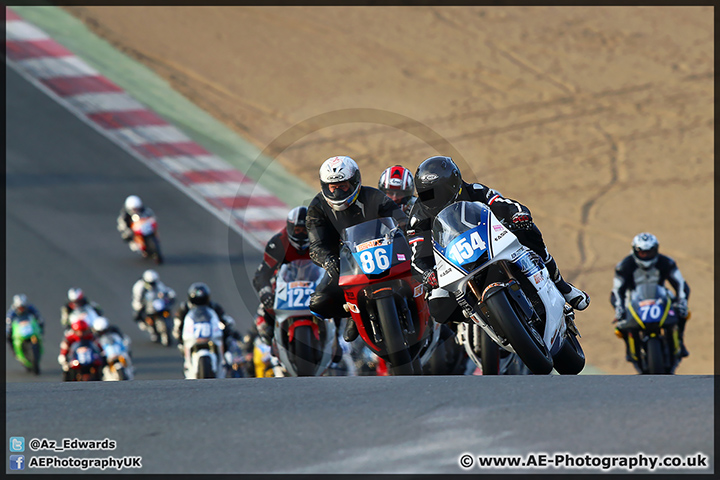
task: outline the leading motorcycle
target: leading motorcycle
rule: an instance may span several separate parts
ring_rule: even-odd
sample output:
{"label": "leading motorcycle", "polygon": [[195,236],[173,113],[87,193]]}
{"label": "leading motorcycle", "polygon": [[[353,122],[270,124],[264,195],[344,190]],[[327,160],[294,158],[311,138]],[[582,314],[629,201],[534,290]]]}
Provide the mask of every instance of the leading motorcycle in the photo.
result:
{"label": "leading motorcycle", "polygon": [[681,358],[680,353],[681,349],[678,334],[678,317],[673,305],[673,297],[665,287],[655,284],[640,284],[633,290],[627,303],[626,316],[615,324],[618,330],[627,332],[629,346],[633,365],[639,374],[673,374],[680,362]]}
{"label": "leading motorcycle", "polygon": [[439,286],[454,294],[466,317],[479,326],[500,347],[519,356],[523,363],[535,374],[548,374],[554,369],[561,374],[578,374],[585,366],[585,356],[578,340],[579,334],[574,321],[574,312],[552,281],[548,272],[540,257],[519,242],[516,236],[497,219],[488,206],[481,203],[460,201],[444,208],[433,221],[432,238]]}
{"label": "leading motorcycle", "polygon": [[310,312],[309,307],[311,297],[320,281],[325,275],[325,271],[310,260],[298,259],[282,265],[276,276],[274,308],[275,319],[274,336],[273,341],[276,345],[278,358],[290,376],[320,376],[326,371],[333,358],[336,333],[335,322],[331,319],[320,320]]}
{"label": "leading motorcycle", "polygon": [[343,308],[350,312],[360,336],[372,352],[389,363],[389,370],[392,375],[419,375],[435,349],[440,335],[440,326],[431,319],[422,284],[411,275],[411,251],[405,235],[393,218],[386,217],[367,221],[345,229],[342,234],[342,245],[340,251],[340,269],[339,286],[343,289],[346,302]]}

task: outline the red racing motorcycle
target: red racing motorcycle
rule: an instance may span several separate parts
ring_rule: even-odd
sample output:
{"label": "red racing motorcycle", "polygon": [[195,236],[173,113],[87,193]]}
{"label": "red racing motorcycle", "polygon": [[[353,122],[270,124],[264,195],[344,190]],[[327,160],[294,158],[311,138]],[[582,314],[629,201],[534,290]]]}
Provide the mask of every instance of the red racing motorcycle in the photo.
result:
{"label": "red racing motorcycle", "polygon": [[422,367],[430,358],[438,342],[441,327],[431,319],[422,284],[413,278],[411,270],[411,252],[406,237],[393,218],[387,217],[368,221],[345,229],[342,235],[342,246],[340,252],[340,270],[339,285],[344,291],[346,302],[344,307],[352,316],[360,336],[373,353],[389,363],[390,375],[422,375]]}

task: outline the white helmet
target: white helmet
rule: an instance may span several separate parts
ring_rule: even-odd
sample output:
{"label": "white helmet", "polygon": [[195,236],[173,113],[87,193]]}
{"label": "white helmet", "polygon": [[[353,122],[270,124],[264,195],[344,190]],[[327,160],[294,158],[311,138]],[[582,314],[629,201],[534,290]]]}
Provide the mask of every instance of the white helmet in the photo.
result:
{"label": "white helmet", "polygon": [[632,252],[635,262],[642,268],[647,269],[653,266],[657,262],[659,247],[659,243],[655,235],[645,232],[637,235],[633,238],[632,245]]}
{"label": "white helmet", "polygon": [[[357,199],[360,191],[361,183],[361,177],[358,165],[353,159],[347,156],[336,156],[328,159],[322,164],[319,173],[323,196],[331,207],[337,211],[343,211],[353,204]],[[342,182],[349,182],[349,186],[344,189],[340,188],[330,188],[330,184],[336,184]]]}
{"label": "white helmet", "polygon": [[17,294],[13,296],[13,299],[12,306],[15,310],[16,309],[23,307],[27,307],[27,297],[26,295],[21,293],[22,294]]}
{"label": "white helmet", "polygon": [[67,293],[68,299],[71,302],[76,302],[80,300],[84,299],[84,292],[79,288],[70,288]]}
{"label": "white helmet", "polygon": [[126,199],[124,204],[125,208],[128,213],[137,213],[143,208],[143,203],[141,199],[136,195],[129,195]]}
{"label": "white helmet", "polygon": [[99,316],[98,317],[97,316],[93,322],[93,323],[92,327],[95,332],[101,332],[107,329],[109,325],[108,321],[105,317]]}
{"label": "white helmet", "polygon": [[157,272],[155,270],[149,269],[143,273],[142,277],[145,282],[151,285],[153,285],[159,280],[159,276]]}

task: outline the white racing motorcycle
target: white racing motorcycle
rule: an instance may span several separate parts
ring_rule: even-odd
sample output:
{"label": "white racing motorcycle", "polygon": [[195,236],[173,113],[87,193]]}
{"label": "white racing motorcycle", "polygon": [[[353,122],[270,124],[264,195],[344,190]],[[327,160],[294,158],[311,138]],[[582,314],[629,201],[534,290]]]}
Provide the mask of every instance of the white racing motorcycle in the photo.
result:
{"label": "white racing motorcycle", "polygon": [[279,360],[290,376],[321,376],[326,370],[333,359],[333,347],[336,335],[336,326],[332,319],[318,320],[309,310],[310,298],[326,271],[309,260],[295,260],[282,265],[276,277],[275,298],[274,306],[275,318],[274,337],[273,342],[276,346]]}
{"label": "white racing motorcycle", "polygon": [[220,367],[224,355],[223,338],[219,319],[214,310],[206,306],[194,306],[185,316],[183,328],[181,333],[185,363],[185,379],[192,379],[225,378],[225,369]]}
{"label": "white racing motorcycle", "polygon": [[537,255],[518,241],[516,236],[495,217],[487,206],[481,203],[464,201],[455,203],[443,209],[433,221],[432,236],[437,275],[440,288],[455,295],[466,316],[482,328],[495,343],[509,352],[516,353],[527,367],[535,374],[548,374],[554,369],[561,374],[578,374],[585,366],[585,357],[577,338],[579,334],[574,322],[574,312],[550,278],[547,269]]}
{"label": "white racing motorcycle", "polygon": [[108,364],[103,367],[102,377],[103,381],[117,381],[132,380],[134,376],[134,370],[129,352],[129,338],[124,338],[114,332],[110,332],[99,336],[98,341],[102,348],[102,352]]}

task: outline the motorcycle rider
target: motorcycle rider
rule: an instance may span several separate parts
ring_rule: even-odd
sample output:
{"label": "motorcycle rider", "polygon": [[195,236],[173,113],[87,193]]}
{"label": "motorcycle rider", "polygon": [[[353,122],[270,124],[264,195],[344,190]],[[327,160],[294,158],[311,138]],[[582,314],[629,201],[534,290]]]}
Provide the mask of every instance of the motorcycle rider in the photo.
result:
{"label": "motorcycle rider", "polygon": [[416,171],[415,182],[418,198],[411,212],[408,230],[409,242],[412,248],[412,264],[417,274],[421,275],[427,291],[431,292],[428,302],[431,314],[435,320],[441,323],[456,322],[467,322],[456,300],[445,290],[438,287],[431,235],[433,218],[445,207],[458,201],[480,202],[489,206],[494,215],[512,232],[516,235],[520,243],[535,252],[542,260],[555,284],[568,303],[576,310],[585,310],[591,301],[587,294],[564,280],[561,275],[555,261],[546,248],[540,231],[533,221],[529,209],[515,200],[503,197],[499,192],[479,183],[470,184],[463,181],[459,169],[449,156],[434,156],[428,158],[421,163]]}
{"label": "motorcycle rider", "polygon": [[92,330],[84,318],[80,318],[74,320],[70,326],[70,329],[65,332],[65,336],[60,345],[60,353],[58,357],[58,361],[63,371],[63,381],[71,381],[70,369],[67,356],[73,344],[83,340],[91,341],[93,346],[103,359],[102,354],[102,349],[98,342],[96,337]]}
{"label": "motorcycle rider", "polygon": [[100,306],[96,302],[88,300],[81,288],[74,287],[69,289],[67,294],[68,302],[61,306],[61,323],[65,328],[69,327],[69,318],[73,311],[88,305],[94,309],[98,316],[102,316],[103,312]]}
{"label": "motorcycle rider", "polygon": [[109,323],[106,317],[100,316],[95,318],[91,327],[97,339],[100,339],[104,335],[114,333],[120,336],[123,340],[123,342],[128,350],[128,355],[132,357],[130,350],[130,338],[124,334],[118,326]]}
{"label": "motorcycle rider", "polygon": [[259,307],[255,323],[258,333],[266,343],[270,345],[273,334],[275,318],[273,309],[275,294],[274,290],[275,276],[282,265],[300,259],[310,259],[309,252],[309,243],[306,223],[307,207],[299,206],[291,210],[287,217],[286,226],[269,240],[265,248],[263,260],[256,270],[253,280],[253,286],[259,296],[261,303]]}
{"label": "motorcycle rider", "polygon": [[197,306],[207,306],[214,310],[217,315],[223,330],[223,343],[227,351],[228,342],[228,338],[241,339],[240,335],[235,329],[235,323],[233,318],[226,314],[222,306],[218,303],[210,300],[210,289],[205,283],[199,282],[195,282],[188,288],[188,300],[182,303],[175,314],[173,336],[178,340],[178,349],[184,352],[182,334],[186,315],[193,308]]}
{"label": "motorcycle rider", "polygon": [[[319,172],[321,190],[310,203],[307,214],[307,226],[310,244],[310,258],[318,265],[326,269],[327,273],[310,299],[310,310],[319,318],[334,318],[336,323],[349,314],[343,310],[344,294],[338,284],[339,276],[339,257],[341,233],[344,229],[366,221],[383,217],[394,217],[401,228],[405,227],[407,217],[394,201],[375,188],[362,186],[359,167],[353,159],[347,156],[337,156],[327,159],[321,166]],[[350,343],[358,337],[358,331],[354,322],[350,317],[343,338]]]}
{"label": "motorcycle rider", "polygon": [[[657,284],[663,287],[667,280],[675,291],[674,306],[678,316],[678,334],[681,350],[681,358],[689,355],[684,343],[684,333],[686,322],[688,318],[688,301],[690,293],[690,287],[685,281],[674,259],[659,253],[659,243],[656,236],[651,233],[644,232],[636,235],[631,242],[632,252],[616,265],[610,301],[615,309],[615,316],[614,323],[625,318],[626,313],[625,304],[628,295],[637,285],[648,284]],[[626,344],[626,359],[631,362],[631,357],[627,332],[616,329],[622,336]]]}
{"label": "motorcycle rider", "polygon": [[[133,222],[132,217],[136,214],[142,216],[154,216],[154,212],[148,207],[146,207],[140,197],[136,195],[130,195],[125,199],[124,204],[120,211],[117,221],[117,228],[120,233],[123,240],[127,243],[133,239],[133,233],[131,227]],[[134,252],[137,248],[134,243],[129,243],[130,247]]]}
{"label": "motorcycle rider", "polygon": [[[148,298],[163,297],[168,299],[168,306],[171,308],[175,301],[176,294],[174,290],[166,285],[161,281],[158,273],[152,269],[146,269],[140,278],[132,285],[132,300],[131,304],[134,314],[133,319],[141,330],[145,330],[146,303]],[[151,337],[155,335],[152,331]],[[153,342],[156,339],[152,338]]]}
{"label": "motorcycle rider", "polygon": [[416,201],[414,194],[414,183],[413,176],[409,169],[405,168],[400,165],[395,165],[384,170],[381,175],[378,184],[378,189],[384,193],[400,207],[405,214],[409,216],[412,208]]}
{"label": "motorcycle rider", "polygon": [[8,343],[12,346],[13,345],[12,334],[12,323],[26,317],[35,317],[41,332],[41,335],[44,335],[44,320],[35,306],[29,303],[26,295],[22,293],[13,296],[13,298],[10,309],[6,312],[6,335]]}

